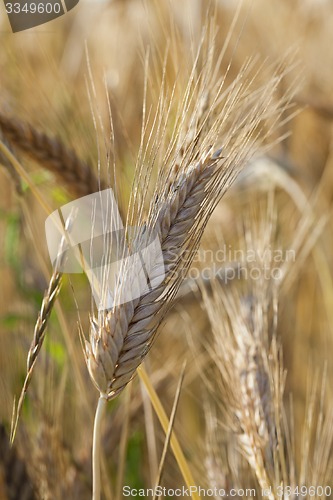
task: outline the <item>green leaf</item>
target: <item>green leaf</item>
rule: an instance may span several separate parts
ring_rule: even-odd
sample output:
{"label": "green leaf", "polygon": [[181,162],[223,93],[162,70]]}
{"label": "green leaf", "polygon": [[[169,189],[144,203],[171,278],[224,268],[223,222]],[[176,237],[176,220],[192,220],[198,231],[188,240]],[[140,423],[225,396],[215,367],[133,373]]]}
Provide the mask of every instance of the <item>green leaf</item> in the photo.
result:
{"label": "green leaf", "polygon": [[144,436],[142,432],[134,432],[129,439],[128,444],[126,470],[125,479],[125,483],[136,489],[144,488],[144,483],[140,473],[141,471],[140,465],[142,464],[142,454],[144,443]]}
{"label": "green leaf", "polygon": [[46,351],[49,355],[56,363],[59,367],[59,368],[63,368],[66,361],[66,351],[63,345],[60,343],[53,340],[48,335],[48,342],[46,342]]}

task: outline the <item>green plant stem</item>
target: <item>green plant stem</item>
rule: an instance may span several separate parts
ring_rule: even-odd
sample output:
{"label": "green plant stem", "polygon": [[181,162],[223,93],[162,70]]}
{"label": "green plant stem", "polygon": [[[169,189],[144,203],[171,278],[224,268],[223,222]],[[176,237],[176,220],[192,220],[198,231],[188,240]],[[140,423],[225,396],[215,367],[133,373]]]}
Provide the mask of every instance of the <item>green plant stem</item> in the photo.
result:
{"label": "green plant stem", "polygon": [[107,400],[104,395],[101,394],[98,401],[95,417],[93,437],[92,458],[93,484],[93,491],[92,500],[100,500],[101,492],[100,469],[100,454],[101,434],[101,430],[102,422],[106,407]]}

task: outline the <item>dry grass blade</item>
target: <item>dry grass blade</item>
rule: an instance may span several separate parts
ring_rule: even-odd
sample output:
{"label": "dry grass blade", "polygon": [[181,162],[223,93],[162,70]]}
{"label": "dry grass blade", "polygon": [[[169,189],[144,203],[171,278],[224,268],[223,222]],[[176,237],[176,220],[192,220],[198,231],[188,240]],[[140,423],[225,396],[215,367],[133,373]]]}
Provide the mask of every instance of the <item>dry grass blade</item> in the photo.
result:
{"label": "dry grass blade", "polygon": [[150,480],[150,484],[154,484],[158,471],[158,455],[157,448],[156,425],[152,404],[146,391],[145,391],[143,383],[140,383],[141,392],[142,400],[142,404],[144,415],[145,426],[146,434],[146,440],[148,453],[149,471],[150,475],[149,480]]}
{"label": "dry grass blade", "polygon": [[165,440],[162,454],[159,466],[158,475],[155,484],[155,491],[154,495],[153,500],[156,500],[157,492],[157,488],[161,483],[164,466],[166,457],[170,443],[171,437],[176,415],[178,405],[181,393],[181,390],[184,378],[186,366],[186,360],[183,364],[178,384],[171,413],[170,418],[168,429]]}
{"label": "dry grass blade", "polygon": [[0,129],[3,135],[10,144],[20,151],[26,154],[43,167],[54,173],[65,184],[69,191],[78,196],[83,196],[97,191],[105,187],[102,181],[96,177],[91,166],[80,159],[78,157],[73,149],[69,149],[57,138],[49,136],[37,130],[30,124],[7,116],[0,113]]}
{"label": "dry grass blade", "polygon": [[[168,431],[169,420],[153,386],[143,366],[140,366],[138,369],[141,379],[148,393],[156,414],[166,435]],[[183,453],[176,435],[171,433],[170,443],[171,447],[187,487],[195,485],[195,482],[185,457]],[[191,496],[193,500],[200,500],[200,495],[196,492],[192,492]]]}

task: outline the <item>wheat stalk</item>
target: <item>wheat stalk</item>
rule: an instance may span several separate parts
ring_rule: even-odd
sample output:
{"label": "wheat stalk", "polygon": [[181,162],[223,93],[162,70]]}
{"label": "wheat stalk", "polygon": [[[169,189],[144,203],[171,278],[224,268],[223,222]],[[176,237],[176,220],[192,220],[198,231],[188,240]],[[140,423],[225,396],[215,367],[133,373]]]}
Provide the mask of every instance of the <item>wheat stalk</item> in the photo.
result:
{"label": "wheat stalk", "polygon": [[73,149],[67,148],[58,137],[50,137],[46,134],[37,130],[30,124],[0,113],[0,129],[2,134],[11,145],[27,155],[32,159],[55,174],[66,186],[71,192],[77,196],[83,196],[97,191],[105,187],[104,183],[96,177],[91,166],[79,158]]}

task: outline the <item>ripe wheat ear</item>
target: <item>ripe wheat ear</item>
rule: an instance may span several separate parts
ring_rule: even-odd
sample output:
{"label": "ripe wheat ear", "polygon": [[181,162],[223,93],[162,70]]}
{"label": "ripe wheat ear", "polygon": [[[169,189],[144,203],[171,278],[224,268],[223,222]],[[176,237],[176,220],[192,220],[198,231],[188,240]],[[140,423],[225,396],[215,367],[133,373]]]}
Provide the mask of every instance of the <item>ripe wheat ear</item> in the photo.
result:
{"label": "ripe wheat ear", "polygon": [[91,166],[79,158],[74,150],[65,146],[59,138],[54,137],[50,137],[46,134],[35,129],[30,123],[26,123],[20,120],[9,117],[0,113],[0,128],[1,132],[8,142],[15,148],[27,155],[33,160],[40,164],[44,168],[49,170],[55,174],[65,185],[70,192],[77,196],[83,196],[97,191],[106,187],[103,181],[97,179]]}
{"label": "ripe wheat ear", "polygon": [[[160,284],[138,298],[100,312],[97,318],[93,316],[91,322],[90,339],[86,343],[86,361],[93,382],[104,397],[111,399],[121,392],[134,375],[136,369],[152,345],[157,329],[171,305],[191,263],[205,227],[214,208],[243,165],[252,155],[255,147],[256,131],[263,117],[278,115],[281,111],[281,103],[274,103],[273,96],[279,78],[274,78],[259,91],[250,96],[246,91],[242,94],[244,82],[242,76],[221,99],[215,99],[203,121],[207,124],[208,118],[215,119],[212,126],[191,151],[189,156],[185,153],[179,165],[176,144],[173,158],[160,171],[146,219],[142,214],[142,206],[136,211],[139,215],[135,223],[137,227],[145,228],[147,233],[154,230],[158,233],[163,256],[165,278]],[[133,286],[136,270],[124,263],[114,292],[114,296],[120,296]],[[138,233],[128,242],[131,249],[139,248],[140,237]],[[135,205],[139,197],[135,189],[130,206]],[[143,175],[140,170],[136,183],[142,181]],[[209,146],[220,142],[224,148]],[[143,179],[144,190],[149,191]],[[230,126],[230,114],[234,116]],[[191,122],[199,123],[191,116]],[[216,108],[221,108],[218,115]],[[106,246],[105,255],[109,252]]]}

